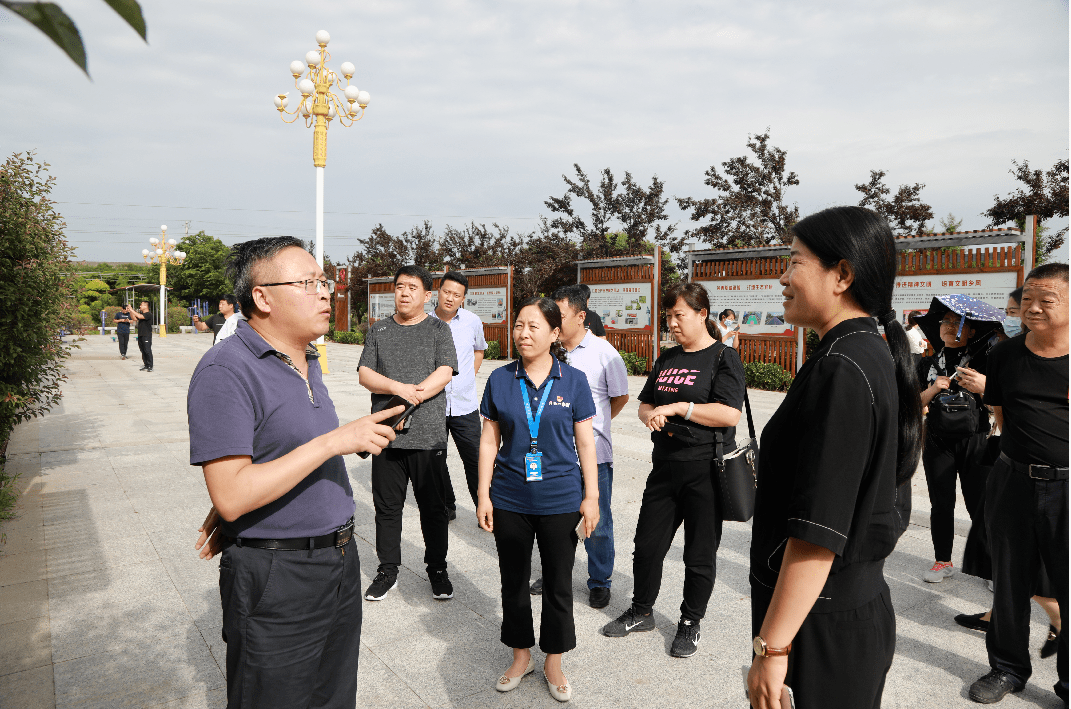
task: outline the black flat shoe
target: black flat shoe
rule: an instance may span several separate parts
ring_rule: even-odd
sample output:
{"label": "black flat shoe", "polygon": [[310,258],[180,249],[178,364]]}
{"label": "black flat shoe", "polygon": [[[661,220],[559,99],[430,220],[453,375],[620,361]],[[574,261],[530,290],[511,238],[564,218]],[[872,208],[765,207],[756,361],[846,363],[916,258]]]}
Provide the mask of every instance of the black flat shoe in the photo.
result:
{"label": "black flat shoe", "polygon": [[1059,641],[1059,632],[1056,631],[1055,627],[1050,624],[1047,638],[1041,648],[1040,653],[1040,658],[1047,658],[1057,653]]}
{"label": "black flat shoe", "polygon": [[961,626],[973,630],[987,632],[989,628],[990,622],[982,619],[985,613],[979,613],[970,615],[966,614],[962,614],[954,616],[954,621]]}
{"label": "black flat shoe", "polygon": [[600,609],[605,607],[609,604],[611,597],[611,592],[609,588],[601,587],[596,587],[589,590],[589,607],[596,609]]}

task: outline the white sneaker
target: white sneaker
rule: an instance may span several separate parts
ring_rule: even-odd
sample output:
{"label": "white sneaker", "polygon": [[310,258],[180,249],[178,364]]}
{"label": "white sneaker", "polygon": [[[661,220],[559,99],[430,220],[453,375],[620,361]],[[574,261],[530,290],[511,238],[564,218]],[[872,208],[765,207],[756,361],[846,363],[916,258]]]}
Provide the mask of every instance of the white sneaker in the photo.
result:
{"label": "white sneaker", "polygon": [[939,583],[955,574],[952,562],[943,562],[935,561],[934,565],[930,569],[923,573],[923,580],[930,583]]}

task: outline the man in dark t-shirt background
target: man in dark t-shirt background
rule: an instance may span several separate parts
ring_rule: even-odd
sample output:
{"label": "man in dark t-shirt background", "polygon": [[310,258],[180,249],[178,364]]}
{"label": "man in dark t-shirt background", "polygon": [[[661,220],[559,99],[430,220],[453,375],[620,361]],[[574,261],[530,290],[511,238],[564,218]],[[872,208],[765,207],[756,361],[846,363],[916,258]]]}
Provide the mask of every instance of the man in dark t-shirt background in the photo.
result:
{"label": "man in dark t-shirt background", "polygon": [[127,303],[120,311],[115,314],[114,319],[116,322],[116,333],[121,357],[122,361],[127,359],[126,353],[127,353],[130,329],[130,325],[133,319],[130,306]]}
{"label": "man in dark t-shirt background", "polygon": [[602,321],[599,315],[586,306],[590,297],[590,287],[584,283],[577,286],[582,290],[585,307],[585,328],[589,330],[598,337],[606,340],[606,332]]}
{"label": "man in dark t-shirt background", "polygon": [[137,321],[136,329],[139,349],[142,355],[143,365],[140,371],[153,372],[152,337],[152,314],[150,313],[148,301],[141,301],[138,311],[128,311]]}
{"label": "man in dark t-shirt background", "polygon": [[380,562],[377,575],[365,593],[366,600],[380,601],[396,583],[401,559],[402,516],[408,481],[412,483],[419,510],[425,549],[425,561],[434,599],[445,600],[453,597],[453,588],[447,573],[448,518],[443,481],[447,444],[445,387],[458,372],[457,354],[450,325],[425,313],[424,304],[430,300],[433,278],[422,266],[404,266],[395,274],[395,314],[370,326],[359,364],[359,383],[372,393],[372,411],[381,410],[394,395],[418,405],[405,428],[383,454],[373,459],[371,480],[376,526],[376,547]]}
{"label": "man in dark t-shirt background", "polygon": [[[1069,548],[1068,544],[1069,346],[1068,265],[1053,263],[1033,268],[1024,282],[1021,304],[1022,320],[1030,331],[999,344],[989,353],[984,402],[994,408],[997,424],[1001,428],[1000,455],[987,481],[985,515],[993,569],[993,609],[986,640],[991,671],[970,685],[969,697],[978,703],[993,703],[1024,687],[1032,672],[1029,648],[1030,605],[1040,564],[1044,564],[1054,588],[1062,619],[1068,619]],[[1056,694],[1068,705],[1068,633],[1060,632],[1058,639]]]}

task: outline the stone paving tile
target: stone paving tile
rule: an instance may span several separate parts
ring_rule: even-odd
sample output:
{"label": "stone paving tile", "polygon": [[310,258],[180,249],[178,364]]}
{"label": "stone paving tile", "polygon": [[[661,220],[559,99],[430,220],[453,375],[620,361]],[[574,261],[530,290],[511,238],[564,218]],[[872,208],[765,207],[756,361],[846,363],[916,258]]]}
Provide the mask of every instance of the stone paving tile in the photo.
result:
{"label": "stone paving tile", "polygon": [[0,707],[8,707],[20,709],[55,709],[55,690],[53,680],[53,665],[47,664],[40,667],[10,674],[0,675]]}
{"label": "stone paving tile", "polygon": [[0,586],[0,626],[17,621],[24,621],[49,616],[49,606],[46,580],[39,580],[22,583]]}
{"label": "stone paving tile", "polygon": [[49,618],[45,615],[30,619],[11,622],[0,625],[0,675],[18,672],[52,664]]}

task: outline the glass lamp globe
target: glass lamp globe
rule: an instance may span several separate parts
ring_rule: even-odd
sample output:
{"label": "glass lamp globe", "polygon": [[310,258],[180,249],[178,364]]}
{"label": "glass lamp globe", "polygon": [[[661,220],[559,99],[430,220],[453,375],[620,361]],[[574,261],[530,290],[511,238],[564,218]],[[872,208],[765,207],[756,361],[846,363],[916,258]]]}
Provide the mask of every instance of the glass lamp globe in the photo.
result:
{"label": "glass lamp globe", "polygon": [[176,240],[172,238],[168,240],[168,244],[172,246],[176,245]]}
{"label": "glass lamp globe", "polygon": [[299,82],[298,87],[303,95],[312,95],[315,91],[315,85],[311,80],[306,78]]}
{"label": "glass lamp globe", "polygon": [[350,100],[354,100],[358,99],[360,92],[358,88],[354,85],[350,85],[345,88],[344,93],[346,98]]}
{"label": "glass lamp globe", "polygon": [[300,75],[304,73],[305,68],[305,64],[298,60],[295,60],[290,63],[289,67],[290,73],[296,77],[302,76]]}
{"label": "glass lamp globe", "polygon": [[305,60],[307,64],[311,67],[315,67],[319,65],[320,61],[320,53],[314,50],[310,50],[306,55]]}
{"label": "glass lamp globe", "polygon": [[353,63],[347,62],[343,62],[340,66],[340,70],[343,75],[348,79],[352,77],[355,72],[355,67]]}
{"label": "glass lamp globe", "polygon": [[155,245],[159,243],[159,239],[155,237],[151,237],[149,240],[151,244]]}
{"label": "glass lamp globe", "polygon": [[167,226],[162,224],[160,228],[162,232],[166,232],[167,228]]}
{"label": "glass lamp globe", "polygon": [[315,36],[316,41],[318,44],[325,45],[329,43],[330,39],[330,34],[325,30],[318,30]]}
{"label": "glass lamp globe", "polygon": [[163,253],[163,251],[159,248],[155,250],[155,254],[160,257]]}
{"label": "glass lamp globe", "polygon": [[362,108],[367,106],[370,102],[370,94],[366,91],[360,91],[357,101],[361,106]]}
{"label": "glass lamp globe", "polygon": [[149,250],[147,249],[143,249],[142,252],[143,257],[148,256],[149,254]]}

